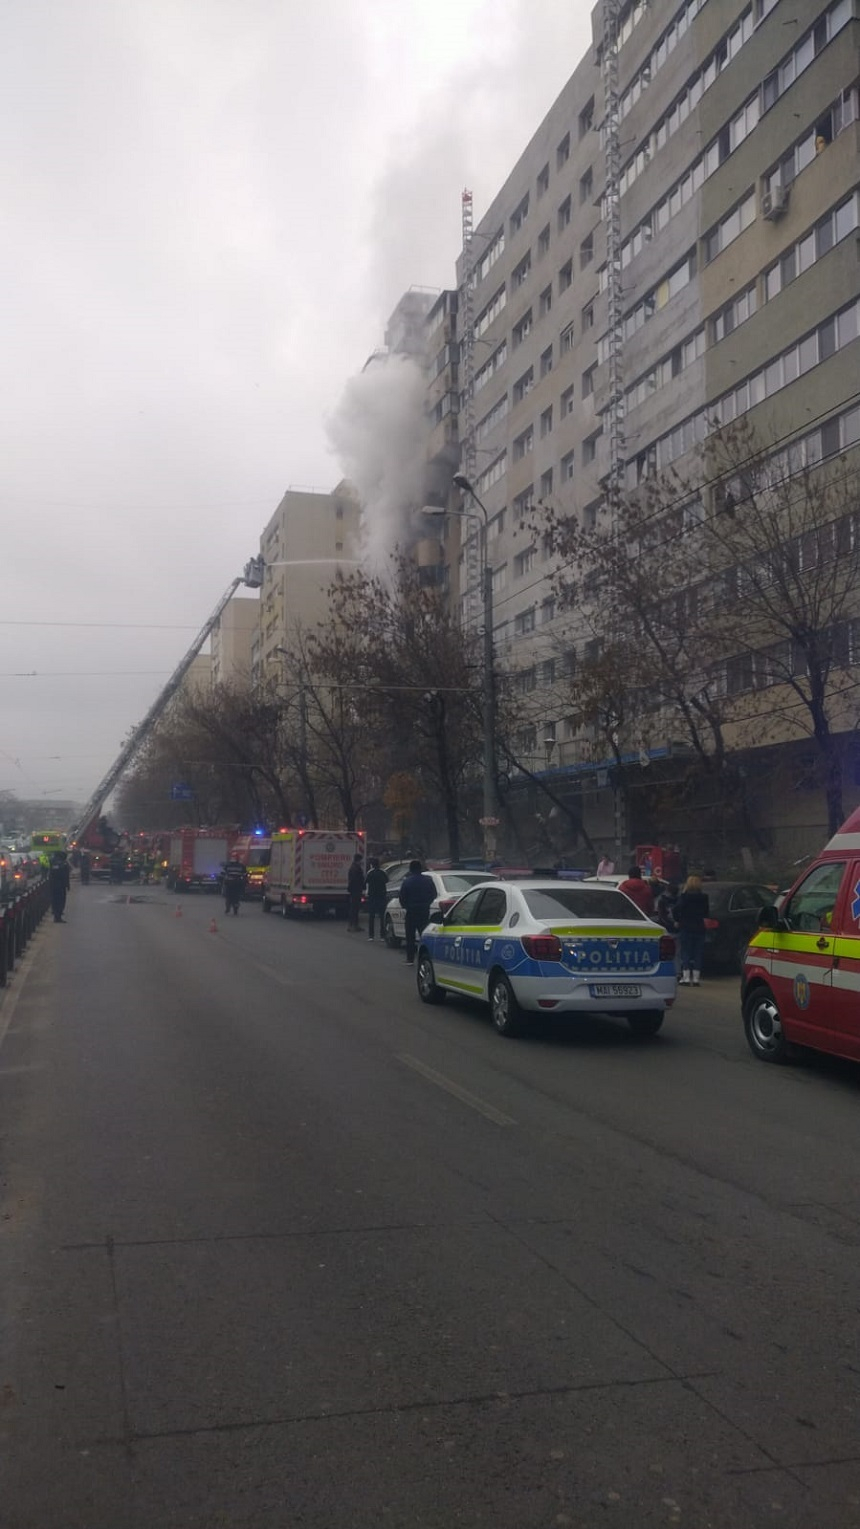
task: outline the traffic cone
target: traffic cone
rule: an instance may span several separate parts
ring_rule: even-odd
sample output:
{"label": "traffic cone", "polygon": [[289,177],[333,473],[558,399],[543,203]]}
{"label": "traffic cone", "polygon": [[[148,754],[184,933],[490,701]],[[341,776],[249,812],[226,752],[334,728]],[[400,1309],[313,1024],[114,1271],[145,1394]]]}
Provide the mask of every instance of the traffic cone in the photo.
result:
{"label": "traffic cone", "polygon": [[208,932],[212,933],[216,933],[218,932],[216,920],[214,915],[211,920]]}
{"label": "traffic cone", "polygon": [[178,904],[175,909],[174,918],[182,918],[183,914],[182,908]]}

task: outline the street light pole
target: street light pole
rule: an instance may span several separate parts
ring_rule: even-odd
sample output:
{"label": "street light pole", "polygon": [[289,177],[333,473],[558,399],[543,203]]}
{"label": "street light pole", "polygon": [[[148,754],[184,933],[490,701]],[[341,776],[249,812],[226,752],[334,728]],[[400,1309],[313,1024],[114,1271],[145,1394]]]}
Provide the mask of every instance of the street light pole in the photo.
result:
{"label": "street light pole", "polygon": [[[490,861],[495,857],[495,830],[499,823],[496,772],[496,709],[494,659],[493,571],[489,559],[488,536],[489,513],[468,478],[461,474],[456,474],[453,479],[454,485],[469,495],[478,508],[482,522],[481,545],[483,612],[484,627],[483,642],[483,812],[481,824],[483,830],[485,860]],[[464,510],[457,512],[468,518],[471,512]]]}

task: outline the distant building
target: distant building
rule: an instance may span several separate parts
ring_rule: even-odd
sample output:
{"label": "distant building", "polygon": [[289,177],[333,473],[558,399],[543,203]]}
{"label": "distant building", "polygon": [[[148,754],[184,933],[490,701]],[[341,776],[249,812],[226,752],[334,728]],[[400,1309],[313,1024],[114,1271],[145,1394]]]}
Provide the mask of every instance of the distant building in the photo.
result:
{"label": "distant building", "polygon": [[297,630],[310,631],[329,621],[328,591],[339,570],[350,571],[358,559],[360,540],[360,509],[351,486],[344,481],[330,492],[289,488],[263,531],[259,548],[265,564],[264,582],[260,591],[258,627],[252,638],[251,671],[255,683],[282,670],[281,647],[288,647]]}
{"label": "distant building", "polygon": [[250,687],[252,668],[252,650],[259,627],[260,601],[256,598],[235,596],[225,607],[211,634],[211,681],[213,685],[228,684]]}

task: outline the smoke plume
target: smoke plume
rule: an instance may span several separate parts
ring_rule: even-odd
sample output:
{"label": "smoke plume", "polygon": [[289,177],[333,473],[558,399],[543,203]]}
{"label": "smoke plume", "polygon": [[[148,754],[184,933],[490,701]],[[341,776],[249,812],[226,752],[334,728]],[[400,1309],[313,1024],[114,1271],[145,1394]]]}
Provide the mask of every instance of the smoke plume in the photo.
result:
{"label": "smoke plume", "polygon": [[417,527],[413,511],[422,504],[426,434],[424,403],[426,382],[421,368],[411,358],[395,355],[381,358],[347,383],[339,403],[327,424],[328,436],[343,473],[355,487],[362,507],[363,533],[362,554],[373,569],[382,569],[397,545],[409,545],[416,537]]}

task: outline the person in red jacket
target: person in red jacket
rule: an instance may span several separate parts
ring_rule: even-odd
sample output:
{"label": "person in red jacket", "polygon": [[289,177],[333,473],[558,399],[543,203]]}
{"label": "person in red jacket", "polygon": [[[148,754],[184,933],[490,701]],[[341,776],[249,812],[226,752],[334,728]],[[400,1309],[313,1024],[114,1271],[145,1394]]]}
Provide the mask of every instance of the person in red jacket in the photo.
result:
{"label": "person in red jacket", "polygon": [[619,883],[618,890],[623,893],[635,903],[648,918],[653,917],[654,911],[654,894],[649,884],[643,879],[640,867],[634,864],[629,870],[627,879]]}

